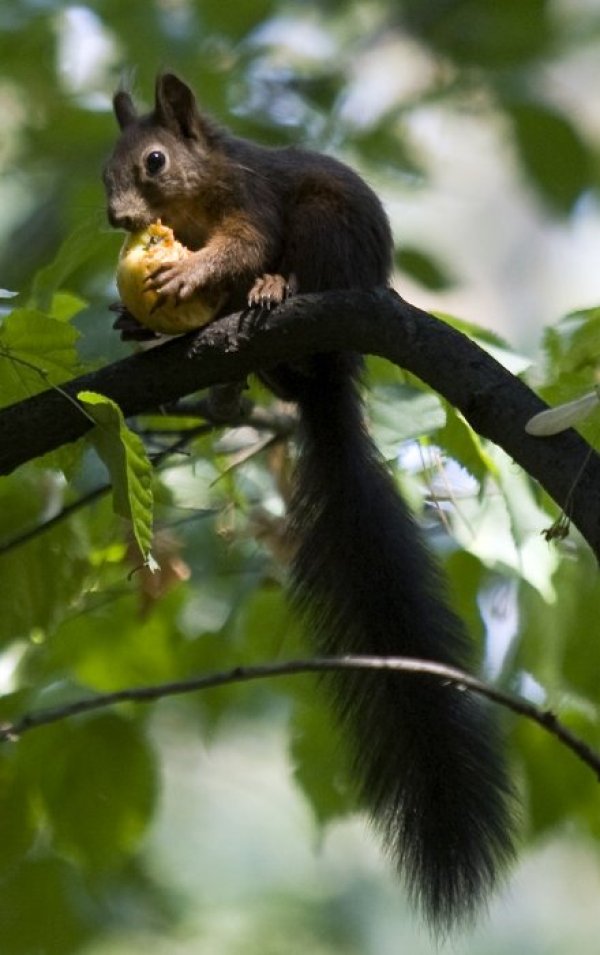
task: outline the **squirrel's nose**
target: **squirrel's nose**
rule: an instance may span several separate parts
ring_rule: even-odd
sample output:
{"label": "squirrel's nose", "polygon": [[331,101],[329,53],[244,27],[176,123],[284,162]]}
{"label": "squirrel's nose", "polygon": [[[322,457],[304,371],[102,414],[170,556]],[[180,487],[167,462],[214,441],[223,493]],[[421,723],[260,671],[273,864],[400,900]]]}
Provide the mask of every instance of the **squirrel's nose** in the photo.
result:
{"label": "squirrel's nose", "polygon": [[144,223],[139,218],[132,215],[124,214],[120,214],[109,208],[108,211],[108,219],[111,227],[128,231],[135,231],[143,227]]}

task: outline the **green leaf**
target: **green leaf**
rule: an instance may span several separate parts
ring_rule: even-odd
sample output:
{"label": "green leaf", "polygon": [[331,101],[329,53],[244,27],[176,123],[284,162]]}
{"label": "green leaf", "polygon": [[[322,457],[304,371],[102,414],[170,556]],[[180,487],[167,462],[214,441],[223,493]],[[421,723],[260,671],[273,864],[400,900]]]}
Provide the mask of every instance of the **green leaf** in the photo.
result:
{"label": "green leaf", "polygon": [[492,459],[486,449],[485,443],[469,425],[458,411],[452,406],[446,403],[446,420],[444,425],[435,436],[435,440],[448,455],[460,464],[481,483],[496,470]]}
{"label": "green leaf", "polygon": [[203,25],[206,32],[216,34],[223,33],[235,40],[240,40],[259,25],[272,14],[274,5],[273,0],[239,0],[234,6],[222,3],[217,0],[204,0],[201,8]]}
{"label": "green leaf", "polygon": [[87,306],[87,302],[79,296],[63,291],[58,291],[53,296],[50,304],[49,315],[59,321],[69,321],[83,310]]}
{"label": "green leaf", "polygon": [[513,66],[539,56],[552,35],[546,0],[436,0],[404,0],[400,7],[402,18],[409,29],[418,35],[426,46],[436,48],[451,56],[460,64],[479,64],[487,73],[498,68]]}
{"label": "green leaf", "polygon": [[80,877],[69,865],[57,858],[30,858],[15,870],[2,884],[0,895],[0,950],[7,955],[73,955],[94,929],[92,899],[86,895]]}
{"label": "green leaf", "polygon": [[152,540],[153,515],[152,468],[141,439],[127,427],[121,411],[117,404],[104,396],[86,390],[77,396],[97,424],[89,436],[110,474],[113,488],[113,503],[115,512],[131,522],[135,538],[144,561],[151,561],[150,551]]}
{"label": "green leaf", "polygon": [[13,753],[4,750],[0,759],[0,883],[17,863],[19,862],[31,845],[35,835],[35,830],[31,796],[26,781],[19,772],[19,767]]}
{"label": "green leaf", "polygon": [[[54,527],[0,556],[0,645],[24,636],[28,637],[33,629],[45,634],[70,612],[73,601],[79,597],[89,571],[87,543],[77,520],[58,522]],[[0,479],[0,540],[8,540],[37,526],[42,520],[45,511],[53,512],[62,502],[62,482],[56,475],[42,474],[31,468],[21,468],[17,474]]]}
{"label": "green leaf", "polygon": [[[539,370],[534,386],[551,407],[577,400],[594,390],[597,386],[600,367],[600,308],[592,308],[571,313],[555,325],[545,331],[543,345],[546,360],[545,367],[546,384],[539,386]],[[594,448],[600,446],[600,413],[590,405],[590,413],[575,424],[577,429]]]}
{"label": "green leaf", "polygon": [[509,103],[506,107],[512,119],[517,144],[523,164],[533,184],[545,199],[558,213],[567,214],[583,191],[591,185],[591,172],[587,146],[571,122],[556,110],[537,103]]}
{"label": "green leaf", "polygon": [[400,443],[434,432],[445,424],[445,412],[440,398],[431,392],[425,391],[402,384],[389,382],[375,387],[368,396],[369,413],[375,439],[384,456],[391,458],[397,456]]}
{"label": "green leaf", "polygon": [[[584,831],[591,828],[598,834],[598,782],[593,771],[570,752],[553,736],[528,720],[522,719],[517,726],[515,737],[522,760],[522,766],[527,787],[526,800],[531,831],[535,836],[541,836],[569,821],[578,820]],[[571,731],[594,746],[598,744],[598,727],[596,723],[577,710],[564,707],[555,712]]]}
{"label": "green leaf", "polygon": [[314,681],[305,681],[310,693],[303,702],[299,702],[294,709],[290,727],[291,738],[290,753],[294,768],[294,777],[310,804],[318,823],[322,825],[357,808],[356,796],[349,771],[349,756],[344,751],[343,738],[336,728],[336,720]]}
{"label": "green leaf", "polygon": [[600,641],[594,639],[594,622],[600,619],[600,590],[597,564],[592,554],[582,547],[575,554],[576,559],[562,560],[553,578],[556,597],[550,604],[542,604],[535,594],[525,593],[522,602],[523,635],[519,652],[519,663],[523,666],[552,693],[554,687],[558,688],[558,697],[566,687],[595,706],[600,706]]}
{"label": "green leaf", "polygon": [[64,240],[52,262],[37,272],[32,286],[29,306],[52,313],[54,294],[62,289],[66,280],[83,264],[92,257],[97,256],[109,245],[114,244],[114,237],[105,231],[100,231],[97,219],[93,217],[81,223]]}
{"label": "green leaf", "polygon": [[104,714],[87,719],[57,724],[35,738],[28,738],[25,756],[28,776],[37,783],[44,811],[56,846],[92,870],[113,868],[135,851],[152,817],[157,791],[157,780],[154,756],[143,733],[137,725],[114,714]]}
{"label": "green leaf", "polygon": [[600,360],[600,308],[596,307],[571,313],[545,331],[543,345],[549,364],[549,375],[553,380],[564,374],[582,375],[586,373],[589,377],[585,381],[593,381],[593,374]]}
{"label": "green leaf", "polygon": [[67,380],[81,371],[75,345],[79,335],[78,331],[70,326],[37,310],[20,308],[8,315],[0,328],[0,360],[2,372],[0,376],[0,406],[11,404]]}
{"label": "green leaf", "polygon": [[466,551],[479,558],[487,567],[508,570],[527,581],[547,599],[552,599],[554,595],[551,578],[558,560],[557,552],[548,546],[541,533],[550,521],[547,513],[537,504],[530,479],[515,468],[511,459],[498,448],[490,444],[488,452],[496,478],[485,481],[480,497],[468,497],[460,499],[452,520],[454,534]]}
{"label": "green leaf", "polygon": [[[41,645],[38,652],[29,655],[27,675],[37,685],[51,685],[60,677],[101,692],[114,690],[126,685],[137,685],[175,679],[185,674],[183,640],[178,631],[177,617],[185,598],[181,588],[156,602],[152,612],[141,616],[139,594],[133,581],[130,591],[117,600],[100,600],[96,607],[91,599],[84,613],[68,615],[47,642]],[[96,578],[107,587],[103,576]],[[118,565],[118,570],[123,577],[122,565]]]}
{"label": "green leaf", "polygon": [[522,373],[530,367],[532,363],[530,358],[516,352],[499,336],[495,333],[451,315],[438,311],[433,311],[432,314],[461,332],[474,341],[504,367],[513,374],[517,375]]}
{"label": "green leaf", "polygon": [[443,568],[449,584],[449,592],[454,610],[467,625],[470,635],[476,639],[478,646],[482,652],[486,635],[484,623],[479,609],[478,602],[487,574],[486,568],[476,557],[464,551],[456,550],[444,562]]}
{"label": "green leaf", "polygon": [[357,153],[361,161],[379,170],[384,169],[387,176],[401,177],[406,182],[424,181],[425,177],[421,159],[407,138],[404,126],[399,120],[395,110],[384,114],[376,124],[352,131],[352,147]]}
{"label": "green leaf", "polygon": [[403,245],[395,254],[395,263],[397,268],[405,272],[426,288],[436,291],[440,291],[448,288],[453,284],[453,280],[448,272],[444,269],[428,254],[417,248]]}
{"label": "green leaf", "polygon": [[508,342],[495,332],[451,314],[437,310],[430,312],[437,318],[456,329],[468,337],[476,341],[483,347],[487,345],[500,349],[508,349]]}

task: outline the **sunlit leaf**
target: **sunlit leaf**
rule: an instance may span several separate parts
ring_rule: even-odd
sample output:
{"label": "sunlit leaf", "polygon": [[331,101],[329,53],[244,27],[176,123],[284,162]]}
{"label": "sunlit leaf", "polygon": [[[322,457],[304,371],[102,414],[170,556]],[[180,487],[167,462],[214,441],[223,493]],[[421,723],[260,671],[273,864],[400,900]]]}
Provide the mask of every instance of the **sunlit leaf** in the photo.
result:
{"label": "sunlit leaf", "polygon": [[107,230],[100,229],[97,219],[93,217],[80,223],[66,238],[58,250],[54,259],[51,263],[38,271],[33,283],[31,293],[31,306],[44,311],[52,311],[54,297],[74,271],[114,240],[107,234]]}
{"label": "sunlit leaf", "polygon": [[89,392],[80,392],[77,397],[97,423],[90,435],[91,440],[110,473],[113,489],[113,500],[116,513],[131,521],[134,535],[144,561],[149,559],[152,540],[153,514],[152,468],[141,439],[127,427],[121,411],[116,404],[104,396]]}
{"label": "sunlit leaf", "polygon": [[396,383],[377,385],[369,397],[370,422],[375,439],[385,457],[395,457],[402,442],[429,434],[443,426],[445,419],[445,412],[440,399],[432,393],[418,390],[409,386]]}
{"label": "sunlit leaf", "polygon": [[80,333],[69,325],[34,309],[18,308],[6,317],[0,328],[0,405],[7,405],[23,399],[73,377],[80,369],[75,345]]}
{"label": "sunlit leaf", "polygon": [[444,425],[435,436],[436,441],[448,456],[460,463],[474,477],[481,483],[489,475],[495,473],[495,466],[493,460],[487,451],[484,441],[477,435],[458,411],[450,405],[446,405],[446,420]]}
{"label": "sunlit leaf", "polygon": [[481,495],[463,498],[458,501],[452,520],[453,531],[461,545],[470,553],[476,556],[488,567],[508,570],[527,581],[548,599],[553,597],[551,577],[558,561],[558,555],[543,538],[542,532],[549,522],[548,516],[536,501],[531,483],[525,475],[516,469],[508,456],[493,446],[489,446],[489,455],[493,465],[495,477],[486,481]]}

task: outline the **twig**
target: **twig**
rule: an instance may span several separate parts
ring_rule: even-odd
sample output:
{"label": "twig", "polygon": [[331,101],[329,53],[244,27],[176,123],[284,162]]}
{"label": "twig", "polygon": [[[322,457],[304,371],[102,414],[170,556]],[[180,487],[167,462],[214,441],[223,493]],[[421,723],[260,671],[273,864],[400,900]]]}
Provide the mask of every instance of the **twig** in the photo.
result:
{"label": "twig", "polygon": [[30,730],[75,716],[110,707],[123,702],[146,703],[167,697],[201,691],[226,685],[303,673],[348,670],[378,670],[436,677],[461,689],[468,690],[536,723],[556,738],[590,768],[600,781],[600,754],[569,730],[551,710],[540,708],[526,699],[509,694],[459,669],[420,659],[395,657],[350,656],[317,658],[247,666],[178,681],[124,689],[82,698],[68,703],[26,714],[17,720],[0,724],[0,742],[14,741]]}

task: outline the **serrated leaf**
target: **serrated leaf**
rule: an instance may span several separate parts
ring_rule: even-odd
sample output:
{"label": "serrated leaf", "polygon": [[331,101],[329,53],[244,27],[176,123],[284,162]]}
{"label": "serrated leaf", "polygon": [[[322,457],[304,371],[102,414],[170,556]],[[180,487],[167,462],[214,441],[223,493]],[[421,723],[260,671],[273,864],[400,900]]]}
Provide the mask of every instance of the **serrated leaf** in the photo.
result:
{"label": "serrated leaf", "polygon": [[87,306],[87,302],[80,297],[71,293],[63,291],[59,291],[54,294],[50,305],[49,313],[51,317],[59,321],[68,322],[79,313]]}
{"label": "serrated leaf", "polygon": [[8,405],[69,379],[81,371],[75,346],[79,333],[76,329],[37,310],[20,307],[9,314],[0,328],[0,361],[2,368],[0,379],[0,406]]}
{"label": "serrated leaf", "polygon": [[131,522],[135,539],[145,562],[149,560],[153,533],[153,513],[152,468],[141,439],[128,428],[118,405],[103,395],[87,391],[78,393],[78,399],[97,424],[90,435],[90,439],[107,468],[111,477],[113,492],[113,504],[115,512]]}

